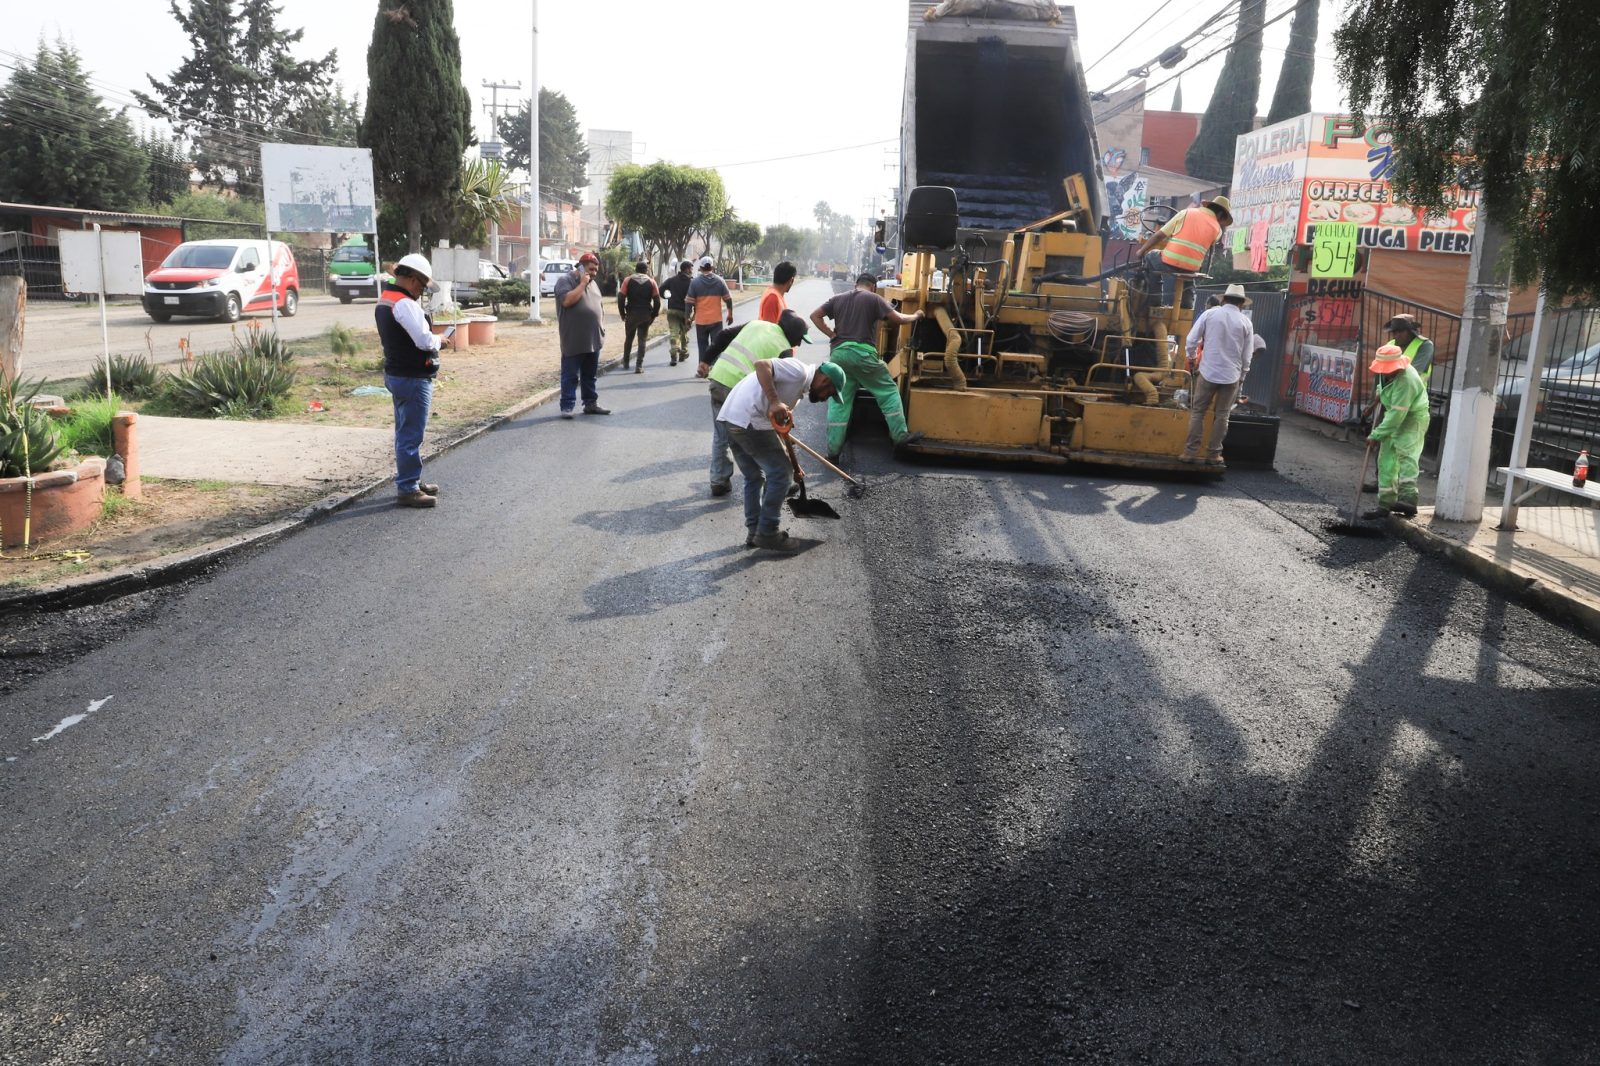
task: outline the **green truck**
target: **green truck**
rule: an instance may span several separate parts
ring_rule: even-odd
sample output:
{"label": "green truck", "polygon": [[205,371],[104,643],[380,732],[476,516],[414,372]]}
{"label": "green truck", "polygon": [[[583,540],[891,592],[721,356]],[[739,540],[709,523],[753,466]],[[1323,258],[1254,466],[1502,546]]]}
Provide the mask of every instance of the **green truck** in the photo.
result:
{"label": "green truck", "polygon": [[329,262],[328,284],[330,293],[346,304],[358,297],[376,298],[379,294],[379,282],[376,255],[363,236],[354,236],[334,251]]}

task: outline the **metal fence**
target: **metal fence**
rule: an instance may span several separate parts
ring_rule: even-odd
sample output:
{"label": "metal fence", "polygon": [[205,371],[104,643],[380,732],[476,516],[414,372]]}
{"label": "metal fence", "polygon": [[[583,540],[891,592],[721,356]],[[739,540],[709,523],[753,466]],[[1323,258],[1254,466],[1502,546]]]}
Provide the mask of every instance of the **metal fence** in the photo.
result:
{"label": "metal fence", "polygon": [[26,281],[29,300],[69,300],[63,289],[58,239],[36,235],[29,231],[0,231],[0,276],[20,276]]}
{"label": "metal fence", "polygon": [[[1252,405],[1273,414],[1279,409],[1278,398],[1282,389],[1280,380],[1285,362],[1284,358],[1289,298],[1286,289],[1248,289],[1250,304],[1247,313],[1251,316],[1254,331],[1267,344],[1265,357],[1254,360],[1244,382],[1242,392]],[[1227,286],[1210,285],[1197,287],[1197,306],[1203,308],[1208,296],[1221,295]],[[1178,338],[1181,345],[1186,338]]]}
{"label": "metal fence", "polygon": [[[1600,435],[1600,308],[1547,308],[1540,342],[1546,355],[1534,414],[1528,464],[1569,470],[1581,450],[1592,447]],[[1491,456],[1496,466],[1509,460],[1512,436],[1528,381],[1532,313],[1509,316],[1497,383]]]}

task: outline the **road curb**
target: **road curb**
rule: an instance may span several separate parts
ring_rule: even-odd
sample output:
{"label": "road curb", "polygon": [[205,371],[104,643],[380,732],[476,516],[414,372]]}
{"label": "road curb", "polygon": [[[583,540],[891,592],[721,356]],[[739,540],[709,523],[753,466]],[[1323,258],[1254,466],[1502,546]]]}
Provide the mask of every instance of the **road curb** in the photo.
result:
{"label": "road curb", "polygon": [[1458,541],[1429,529],[1423,525],[1392,516],[1387,521],[1391,532],[1421,552],[1444,559],[1488,587],[1510,599],[1521,602],[1548,617],[1573,626],[1593,640],[1600,641],[1600,610],[1554,586],[1477,554]]}
{"label": "road curb", "polygon": [[[386,475],[349,490],[328,495],[291,514],[226,538],[217,539],[186,551],[92,575],[45,585],[0,592],[0,618],[23,612],[36,612],[96,605],[131,594],[171,585],[213,568],[249,550],[267,546],[344,509],[392,483],[392,476]],[[559,397],[558,386],[539,391],[441,441],[423,456],[429,462]],[[620,355],[599,365],[600,376],[620,367]],[[670,336],[664,333],[646,344],[646,353],[669,342]]]}

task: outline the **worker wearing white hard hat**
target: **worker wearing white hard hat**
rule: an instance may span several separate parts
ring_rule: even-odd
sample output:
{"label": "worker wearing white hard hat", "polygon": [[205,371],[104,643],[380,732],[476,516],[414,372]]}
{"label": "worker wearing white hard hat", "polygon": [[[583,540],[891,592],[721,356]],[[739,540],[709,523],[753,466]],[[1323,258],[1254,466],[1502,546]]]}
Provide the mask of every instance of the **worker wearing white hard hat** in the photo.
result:
{"label": "worker wearing white hard hat", "polygon": [[433,333],[431,318],[424,313],[418,301],[434,273],[430,263],[422,254],[412,253],[400,259],[393,272],[393,282],[384,282],[375,314],[377,327],[384,354],[385,384],[392,397],[395,414],[395,438],[397,503],[404,507],[427,508],[435,506],[439,486],[421,481],[422,465],[420,450],[431,406],[433,380],[438,371],[442,338]]}

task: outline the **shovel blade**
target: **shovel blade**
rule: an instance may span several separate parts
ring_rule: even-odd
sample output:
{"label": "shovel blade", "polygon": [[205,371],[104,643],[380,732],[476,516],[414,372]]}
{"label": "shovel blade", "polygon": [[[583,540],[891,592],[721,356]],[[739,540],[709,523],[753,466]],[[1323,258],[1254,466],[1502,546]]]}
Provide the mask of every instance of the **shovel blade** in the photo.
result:
{"label": "shovel blade", "polygon": [[796,498],[788,500],[789,507],[794,515],[801,517],[840,519],[840,515],[830,504],[822,500],[816,500]]}

